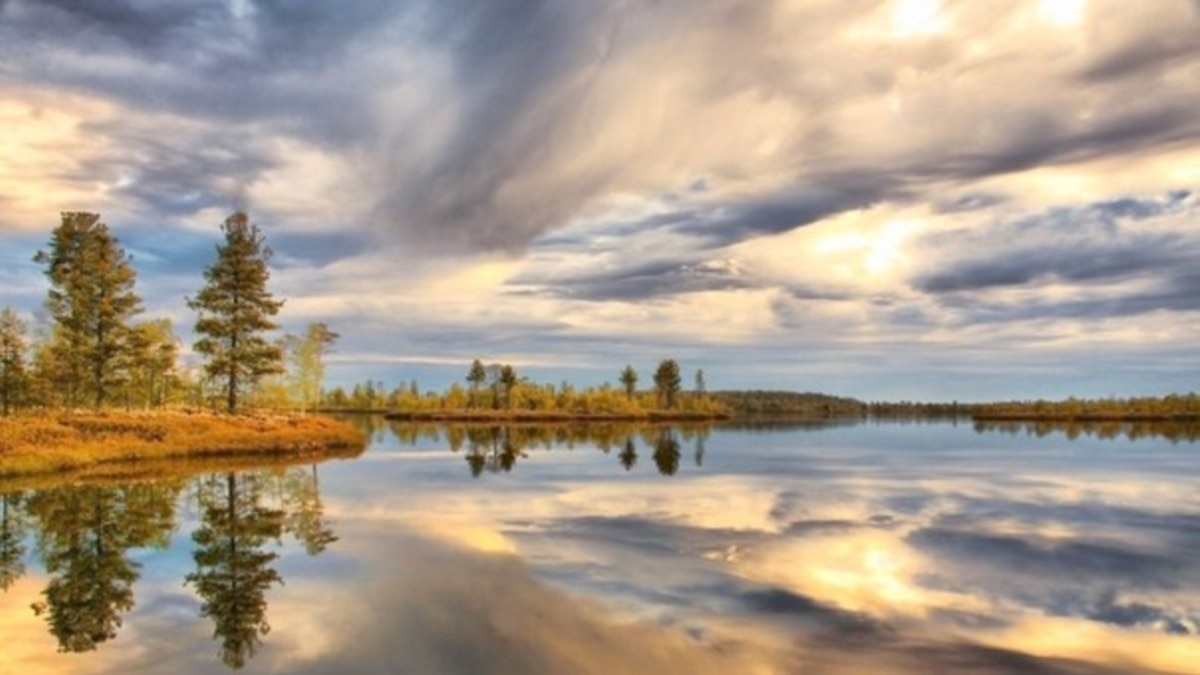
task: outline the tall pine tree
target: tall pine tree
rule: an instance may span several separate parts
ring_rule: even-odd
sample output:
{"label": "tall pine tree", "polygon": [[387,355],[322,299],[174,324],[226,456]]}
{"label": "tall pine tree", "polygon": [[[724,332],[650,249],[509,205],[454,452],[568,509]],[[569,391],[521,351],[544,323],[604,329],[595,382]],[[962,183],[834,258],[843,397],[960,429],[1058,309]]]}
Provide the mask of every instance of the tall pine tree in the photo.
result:
{"label": "tall pine tree", "polygon": [[256,224],[251,224],[245,213],[237,212],[227,218],[221,227],[226,241],[217,246],[217,259],[205,272],[206,284],[194,298],[188,300],[189,307],[200,314],[194,330],[203,337],[194,344],[195,350],[207,357],[205,372],[223,383],[229,413],[237,412],[240,390],[267,375],[282,372],[282,350],[278,345],[265,339],[262,334],[278,327],[270,318],[277,314],[283,303],[274,299],[266,286],[269,276],[267,264],[272,254]]}
{"label": "tall pine tree", "polygon": [[45,273],[50,282],[46,306],[55,324],[49,347],[58,366],[58,384],[68,405],[76,405],[83,395],[90,395],[96,408],[103,406],[109,394],[125,380],[131,329],[128,322],[141,310],[141,300],[133,291],[136,275],[129,258],[97,214],[84,212],[63,212],[61,225],[53,231],[48,250],[38,252],[33,260],[46,266]]}

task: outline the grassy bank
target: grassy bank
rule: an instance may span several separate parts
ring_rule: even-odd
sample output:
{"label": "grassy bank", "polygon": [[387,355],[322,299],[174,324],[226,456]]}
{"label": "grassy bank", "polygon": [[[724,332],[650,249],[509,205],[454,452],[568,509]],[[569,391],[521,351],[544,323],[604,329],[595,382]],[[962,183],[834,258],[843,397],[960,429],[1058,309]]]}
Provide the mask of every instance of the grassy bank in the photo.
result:
{"label": "grassy bank", "polygon": [[298,458],[319,458],[333,451],[361,451],[366,444],[361,432],[344,423],[324,417],[272,416],[238,416],[174,413],[128,414],[106,412],[100,413],[23,416],[0,419],[0,477],[78,470],[104,464],[177,458],[226,457],[240,455],[265,455]]}

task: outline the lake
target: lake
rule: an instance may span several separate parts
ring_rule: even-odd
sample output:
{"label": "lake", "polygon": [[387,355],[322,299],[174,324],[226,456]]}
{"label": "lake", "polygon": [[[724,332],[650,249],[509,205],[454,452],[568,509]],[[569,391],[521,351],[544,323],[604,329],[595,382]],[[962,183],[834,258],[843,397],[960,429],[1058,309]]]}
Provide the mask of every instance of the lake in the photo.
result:
{"label": "lake", "polygon": [[267,673],[673,674],[742,673],[1200,673],[1200,448],[1193,435],[1113,426],[1098,430],[941,422],[643,428],[615,425],[498,428],[417,426],[356,418],[371,434],[371,447],[359,458],[299,466],[228,469],[201,466],[155,482],[118,474],[99,480],[0,485],[0,673]]}

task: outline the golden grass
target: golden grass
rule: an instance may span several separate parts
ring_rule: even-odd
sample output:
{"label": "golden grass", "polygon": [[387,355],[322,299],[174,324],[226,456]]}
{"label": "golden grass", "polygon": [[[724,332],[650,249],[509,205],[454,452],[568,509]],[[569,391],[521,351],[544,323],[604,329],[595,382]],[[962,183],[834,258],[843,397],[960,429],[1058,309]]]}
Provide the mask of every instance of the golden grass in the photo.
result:
{"label": "golden grass", "polygon": [[168,412],[156,413],[129,413],[101,412],[0,418],[0,477],[71,471],[107,464],[175,458],[224,457],[240,455],[267,455],[294,458],[319,458],[333,451],[362,451],[366,441],[360,431],[345,423],[319,416],[240,416]]}

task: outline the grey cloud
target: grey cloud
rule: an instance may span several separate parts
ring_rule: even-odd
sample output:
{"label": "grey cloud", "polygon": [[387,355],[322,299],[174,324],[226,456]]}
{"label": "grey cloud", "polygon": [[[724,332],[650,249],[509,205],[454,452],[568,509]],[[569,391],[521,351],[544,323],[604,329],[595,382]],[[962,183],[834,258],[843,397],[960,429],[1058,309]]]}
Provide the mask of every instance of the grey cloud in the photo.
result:
{"label": "grey cloud", "polygon": [[263,227],[268,234],[270,247],[278,254],[274,260],[276,266],[285,267],[300,266],[305,268],[320,267],[336,261],[354,257],[367,249],[370,244],[361,232],[341,230],[334,226],[315,234],[297,233],[285,233],[270,234],[269,226],[264,220]]}
{"label": "grey cloud", "polygon": [[[14,0],[10,20],[0,27],[0,52],[19,78],[68,87],[124,102],[131,110],[168,112],[197,121],[215,124],[222,131],[237,131],[229,125],[257,124],[256,133],[291,133],[344,150],[364,142],[363,132],[370,128],[368,100],[387,73],[367,69],[352,50],[380,40],[378,33],[402,15],[396,4],[363,0],[335,5],[302,3],[248,2],[248,15],[235,18],[228,2],[158,4],[117,1],[110,3],[37,3]],[[108,67],[98,68],[93,55],[107,57]]]}
{"label": "grey cloud", "polygon": [[786,232],[841,212],[865,208],[885,194],[882,186],[868,192],[840,189],[836,186],[826,189],[798,189],[793,193],[749,202],[726,204],[701,212],[677,215],[673,230],[698,236],[713,245],[725,245],[757,236]]}
{"label": "grey cloud", "polygon": [[1006,202],[1009,198],[1004,195],[988,193],[977,193],[973,192],[951,198],[937,201],[933,206],[935,212],[943,214],[986,210]]}
{"label": "grey cloud", "polygon": [[[361,0],[333,5],[260,0],[241,18],[225,2],[148,4],[125,0],[97,4],[8,0],[0,50],[15,77],[76,88],[123,101],[133,108],[166,111],[227,129],[253,125],[255,133],[294,135],[354,159],[373,193],[354,218],[375,223],[383,234],[426,249],[523,249],[606,196],[626,190],[668,190],[662,184],[636,176],[642,156],[617,157],[568,169],[581,138],[605,134],[609,123],[593,91],[615,65],[642,59],[647,87],[674,64],[646,48],[651,44],[677,45],[699,82],[669,113],[686,115],[691,107],[750,93],[777,98],[815,120],[815,127],[780,140],[791,155],[770,168],[794,189],[735,198],[721,195],[721,173],[738,174],[732,167],[692,166],[687,170],[715,178],[684,178],[706,202],[640,225],[669,228],[713,247],[784,231],[880,201],[918,199],[928,182],[990,176],[1046,163],[1066,162],[1192,141],[1200,135],[1192,92],[1155,88],[1131,106],[1101,106],[1091,121],[1080,122],[1066,104],[1046,110],[1031,106],[994,116],[998,139],[991,145],[936,144],[896,159],[839,152],[829,144],[841,104],[875,99],[894,83],[893,63],[868,64],[848,72],[837,88],[810,74],[812,63],[778,46],[802,36],[826,51],[834,49],[829,25],[854,19],[851,8],[828,15],[809,14],[782,33],[769,3],[558,3],[541,0],[455,0],[434,4]],[[185,213],[221,199],[200,174],[229,168],[202,164],[193,175],[128,188],[150,207]],[[1114,52],[1092,70],[1114,73],[1185,59],[1173,38],[1158,46]],[[394,62],[413,53],[447,66],[450,80],[429,88]],[[933,69],[949,67],[954,48],[899,50],[891,55]],[[1108,77],[1098,84],[1100,101],[1128,100],[1129,78]],[[945,211],[984,208],[995,203],[992,195],[968,195],[939,205]],[[63,52],[129,57],[120,67],[99,69],[86,59],[54,58]],[[399,92],[418,100],[413,109],[395,112],[388,101]],[[250,182],[266,168],[252,160],[238,176]],[[207,138],[180,139],[196,153]],[[670,118],[657,122],[661,135],[670,135]],[[1140,24],[1129,30],[1135,38],[1154,27]]]}
{"label": "grey cloud", "polygon": [[172,217],[189,215],[210,207],[232,210],[252,206],[240,203],[242,190],[264,171],[277,165],[279,158],[273,157],[253,135],[241,130],[213,130],[194,136],[179,138],[164,138],[160,130],[139,128],[133,125],[91,123],[86,126],[89,131],[107,136],[120,144],[118,153],[93,162],[69,178],[77,182],[100,181],[121,186],[115,190],[132,198],[151,213]]}
{"label": "grey cloud", "polygon": [[859,296],[853,294],[843,290],[832,287],[806,286],[792,286],[787,289],[789,296],[795,300],[806,301],[847,301],[859,299]]}
{"label": "grey cloud", "polygon": [[728,290],[751,287],[752,283],[723,268],[699,263],[665,261],[634,265],[621,269],[599,273],[582,272],[577,275],[553,278],[519,277],[509,282],[515,286],[533,285],[537,294],[586,300],[649,300],[665,296],[701,291]]}
{"label": "grey cloud", "polygon": [[1116,280],[1141,272],[1156,271],[1166,264],[1179,263],[1179,256],[1172,254],[1181,242],[1181,238],[1172,236],[1112,246],[1094,246],[1078,250],[1029,249],[1013,251],[993,259],[974,261],[918,279],[916,285],[922,291],[936,293],[1025,285],[1040,279],[1073,281]]}
{"label": "grey cloud", "polygon": [[84,43],[94,47],[102,47],[106,41],[115,40],[122,46],[132,50],[156,52],[165,47],[179,48],[181,42],[195,46],[198,42],[195,29],[209,23],[227,12],[226,2],[195,2],[172,0],[149,3],[126,0],[113,0],[101,3],[81,2],[73,0],[8,0],[25,19],[21,26],[22,30],[48,37],[56,33],[69,32]]}
{"label": "grey cloud", "polygon": [[[594,9],[586,16],[529,3],[521,4],[521,28],[513,29],[505,17],[480,34],[472,23],[455,35],[471,34],[479,46],[459,54],[460,72],[468,74],[473,86],[467,97],[463,132],[433,166],[419,169],[415,178],[385,199],[380,214],[409,228],[409,237],[434,247],[478,246],[517,249],[565,224],[581,207],[613,190],[630,186],[619,163],[563,177],[541,194],[516,195],[511,188],[545,161],[568,162],[572,134],[578,132],[589,85],[611,59],[630,54],[641,36],[622,27],[636,19],[652,23],[674,15],[679,32],[704,26],[718,17],[745,28],[743,35],[698,34],[739,57],[711,67],[704,95],[713,99],[752,90],[770,92],[804,108],[834,106],[836,99],[823,99],[817,90],[789,80],[786,57],[751,43],[751,36],[767,29],[759,6],[737,4],[719,9],[683,9],[671,3],[648,9]],[[794,192],[725,199],[707,182],[711,203],[675,211],[640,223],[645,229],[668,228],[714,246],[784,231],[886,199],[905,200],[919,196],[926,181],[986,177],[1040,165],[1075,161],[1185,142],[1200,135],[1189,96],[1161,96],[1140,96],[1138,106],[1106,107],[1087,122],[1057,110],[1030,108],[995,116],[1000,139],[988,147],[930,148],[897,161],[835,157],[822,162],[825,135],[820,130],[787,141],[798,159],[784,165],[798,186]],[[982,208],[991,197],[945,205],[947,209]],[[494,50],[496,36],[509,41],[504,50]],[[1115,100],[1128,95],[1116,90],[1105,93]]]}
{"label": "grey cloud", "polygon": [[346,58],[355,47],[387,35],[381,33],[397,20],[410,18],[408,4],[382,0],[359,0],[334,4],[294,2],[287,0],[254,0],[253,26],[258,42],[258,53],[254,55],[255,62],[246,63],[264,69],[282,66],[295,70],[314,68],[323,69],[340,59]]}
{"label": "grey cloud", "polygon": [[1189,625],[1192,621],[1191,617],[1180,615],[1141,602],[1125,603],[1116,602],[1115,592],[1106,593],[1093,607],[1086,609],[1086,618],[1123,627],[1156,629],[1170,634],[1189,635],[1193,632]]}
{"label": "grey cloud", "polygon": [[[566,178],[543,194],[510,195],[512,185],[564,150],[587,113],[589,88],[612,53],[637,49],[622,27],[638,18],[695,27],[706,26],[713,16],[674,5],[642,10],[605,3],[570,5],[519,0],[497,3],[460,0],[427,9],[396,10],[393,3],[353,2],[326,9],[263,0],[240,22],[225,5],[191,6],[186,15],[122,2],[100,10],[68,6],[64,9],[35,8],[23,29],[47,24],[44,35],[81,30],[89,49],[135,55],[139,64],[153,58],[164,68],[111,72],[54,62],[40,71],[42,79],[193,117],[238,124],[270,120],[276,130],[296,133],[335,147],[372,145],[384,131],[368,114],[379,88],[390,86],[386,73],[366,71],[348,51],[351,44],[368,53],[381,49],[395,29],[413,40],[407,47],[447,53],[458,81],[453,106],[460,121],[436,155],[416,167],[407,160],[411,135],[406,133],[382,159],[382,168],[396,174],[393,180],[382,179],[372,220],[396,224],[405,240],[435,249],[474,247],[515,249],[564,224],[583,205],[620,181],[621,167],[613,165]],[[679,214],[678,229],[718,243],[789,229],[870,200],[836,185],[780,198],[717,206],[705,212]],[[752,29],[763,29],[765,14],[755,5],[714,13]],[[200,208],[211,193],[165,203],[170,209]],[[142,196],[159,195],[163,185],[130,189]],[[185,196],[198,187],[167,185]],[[115,45],[100,37],[112,35],[123,40]],[[345,68],[355,69],[355,77],[344,77]],[[749,85],[736,80],[721,87]],[[138,41],[139,35],[162,36]]]}
{"label": "grey cloud", "polygon": [[922,244],[961,258],[944,263],[943,268],[917,277],[913,282],[914,287],[924,292],[938,294],[1031,284],[1041,280],[1067,281],[1079,283],[1122,280],[1138,275],[1169,278],[1174,274],[1186,275],[1192,266],[1200,242],[1181,233],[1146,232],[1137,228],[1137,222],[1166,214],[1181,213],[1186,206],[1187,193],[1172,193],[1161,199],[1122,198],[1081,208],[1055,210],[1047,213],[989,227],[955,231],[928,236]]}
{"label": "grey cloud", "polygon": [[396,16],[403,16],[403,6],[381,0],[357,0],[336,5],[288,2],[277,0],[248,0],[244,16],[236,15],[232,4],[221,0],[142,2],[134,0],[113,0],[102,3],[76,2],[72,0],[10,0],[14,10],[12,28],[47,40],[68,31],[76,39],[62,47],[164,59],[172,66],[195,67],[202,80],[186,83],[197,90],[206,85],[233,80],[244,86],[248,78],[275,70],[293,71],[336,59]]}
{"label": "grey cloud", "polygon": [[[1055,318],[1099,319],[1111,317],[1130,317],[1158,311],[1186,312],[1200,310],[1200,296],[1196,290],[1200,285],[1200,273],[1188,271],[1184,260],[1179,260],[1176,269],[1164,269],[1146,290],[1121,291],[1105,294],[1092,294],[1096,297],[1055,300],[1051,299],[1033,299],[1018,303],[999,301],[967,294],[943,296],[938,300],[943,306],[966,311],[970,321],[982,325],[1016,321]],[[975,277],[977,281],[1016,281],[1021,273],[1009,278],[992,277],[982,274]],[[1090,277],[1082,276],[1074,281],[1086,281]],[[984,286],[972,286],[975,291]],[[1153,271],[1152,266],[1145,269]]]}
{"label": "grey cloud", "polygon": [[[552,276],[524,275],[510,281],[514,294],[530,294],[589,300],[646,300],[692,292],[762,288],[766,282],[705,256],[704,250],[719,248],[753,236],[779,233],[807,225],[833,213],[867,206],[873,197],[864,194],[824,190],[805,189],[760,200],[676,210],[636,220],[615,223],[605,228],[605,237],[628,237],[655,231],[687,234],[694,251],[677,250],[672,259],[645,262],[637,258],[600,272],[585,270]],[[835,288],[798,287],[787,290],[797,299],[849,300],[853,297]],[[536,250],[579,247],[584,242],[571,236],[551,236],[537,241]]]}
{"label": "grey cloud", "polygon": [[[1135,292],[1108,299],[1079,300],[1055,303],[1041,303],[1047,310],[1040,314],[1091,318],[1135,316],[1161,310],[1182,312],[1200,310],[1200,272],[1181,272],[1177,270],[1167,272],[1163,281],[1156,289],[1146,292]],[[1017,313],[1035,314],[1036,303],[1024,312]]]}
{"label": "grey cloud", "polygon": [[1086,65],[1079,74],[1085,82],[1093,83],[1126,78],[1152,78],[1171,68],[1186,67],[1188,60],[1200,55],[1200,45],[1195,38],[1197,30],[1200,26],[1200,16],[1195,16],[1190,24],[1185,21],[1171,25],[1161,25],[1157,33],[1135,40],[1128,40],[1105,52],[1097,59]]}
{"label": "grey cloud", "polygon": [[998,122],[1002,139],[989,147],[971,148],[913,158],[894,169],[916,179],[977,179],[1020,171],[1039,166],[1078,162],[1177,145],[1200,137],[1200,124],[1192,112],[1195,101],[1164,98],[1164,100],[1145,98],[1133,109],[1110,109],[1093,121],[1083,123],[1063,117],[1063,111],[1033,110],[1010,114]]}

